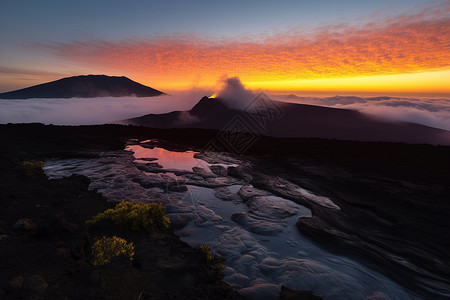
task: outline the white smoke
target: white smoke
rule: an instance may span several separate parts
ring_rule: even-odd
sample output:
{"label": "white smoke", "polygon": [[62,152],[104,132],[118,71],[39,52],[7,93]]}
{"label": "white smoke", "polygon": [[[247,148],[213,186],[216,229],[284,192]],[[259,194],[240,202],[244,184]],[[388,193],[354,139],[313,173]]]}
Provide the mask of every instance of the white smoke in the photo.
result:
{"label": "white smoke", "polygon": [[238,77],[234,77],[228,78],[225,77],[220,80],[220,90],[215,94],[229,107],[235,109],[243,110],[254,100],[257,95],[253,90],[247,89]]}

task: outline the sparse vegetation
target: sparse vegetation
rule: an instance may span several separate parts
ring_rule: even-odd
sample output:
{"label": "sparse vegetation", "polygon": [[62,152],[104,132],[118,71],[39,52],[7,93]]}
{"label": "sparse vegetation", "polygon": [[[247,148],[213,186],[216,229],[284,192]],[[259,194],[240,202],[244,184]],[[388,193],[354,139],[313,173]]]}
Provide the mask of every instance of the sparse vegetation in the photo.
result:
{"label": "sparse vegetation", "polygon": [[219,273],[222,278],[223,275],[223,271],[224,271],[226,267],[225,264],[221,263],[215,263],[213,266],[214,269]]}
{"label": "sparse vegetation", "polygon": [[33,160],[31,161],[24,161],[23,164],[22,164],[25,170],[25,173],[27,177],[37,177],[41,175],[42,175],[43,171],[42,168],[44,167],[45,163],[42,161]]}
{"label": "sparse vegetation", "polygon": [[100,213],[90,220],[86,222],[88,225],[97,223],[102,220],[111,220],[114,224],[127,227],[133,230],[142,230],[153,224],[154,224],[160,228],[167,229],[170,222],[169,218],[165,216],[165,207],[159,203],[134,203],[122,201],[113,208]]}
{"label": "sparse vegetation", "polygon": [[206,261],[210,262],[211,261],[215,258],[214,257],[211,253],[210,250],[210,246],[206,244],[203,244],[199,246],[199,248],[200,252],[204,254],[205,256]]}
{"label": "sparse vegetation", "polygon": [[109,263],[111,259],[120,255],[127,255],[132,261],[135,253],[133,243],[127,243],[126,240],[116,236],[110,237],[103,236],[102,238],[96,241],[92,247],[92,261],[93,265],[103,265]]}
{"label": "sparse vegetation", "polygon": [[221,279],[223,272],[226,267],[223,263],[223,259],[218,256],[212,254],[210,248],[210,246],[206,244],[201,244],[198,249],[204,255],[205,259],[212,267],[215,270]]}

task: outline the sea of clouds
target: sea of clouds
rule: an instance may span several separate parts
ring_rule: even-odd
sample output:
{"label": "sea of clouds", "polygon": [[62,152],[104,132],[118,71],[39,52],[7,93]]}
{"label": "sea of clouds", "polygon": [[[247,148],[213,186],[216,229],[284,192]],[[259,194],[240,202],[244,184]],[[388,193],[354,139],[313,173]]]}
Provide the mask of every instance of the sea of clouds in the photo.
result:
{"label": "sea of clouds", "polygon": [[[204,96],[211,96],[214,90],[216,95],[225,101],[228,106],[237,109],[245,109],[261,91],[250,90],[236,77],[227,78],[223,77],[215,89],[204,89],[195,88],[188,91],[173,93],[175,94],[147,98],[125,97],[81,98],[59,99],[0,100],[0,123],[24,123],[37,122],[46,124],[65,125],[87,125],[111,123],[152,113],[159,114],[174,111],[186,111],[190,109]],[[422,98],[382,97],[366,97],[346,96],[324,97],[304,97],[297,95],[291,94],[289,95],[269,95],[272,99],[281,101],[356,110],[373,117],[390,121],[403,121],[421,124],[450,131],[450,99]]]}
{"label": "sea of clouds", "polygon": [[272,98],[282,101],[315,105],[345,109],[349,109],[356,110],[379,119],[391,121],[403,121],[421,124],[441,129],[450,130],[450,99],[424,98],[414,98],[392,97],[385,96],[383,97],[366,97],[346,96],[324,97],[303,97],[291,94],[292,95],[284,95],[272,96]]}
{"label": "sea of clouds", "polygon": [[[390,121],[402,121],[416,123],[446,130],[450,130],[450,99],[390,97],[386,96],[380,97],[334,96],[336,97],[305,97],[292,94],[288,95],[269,95],[271,99],[280,101],[323,106],[344,109],[356,110],[375,118]],[[224,99],[228,106],[238,109],[245,109],[261,91],[253,91],[245,87],[237,76],[230,78],[223,78],[219,86],[218,96]]]}
{"label": "sea of clouds", "polygon": [[147,97],[143,98],[131,97],[110,97],[88,98],[50,99],[40,99],[0,100],[0,123],[28,123],[35,122],[47,124],[62,125],[89,125],[109,123],[153,113],[158,114],[170,112],[176,110],[189,110],[205,95],[211,95],[211,91],[205,90],[195,89],[187,92],[179,93],[179,95],[166,95],[155,97]]}

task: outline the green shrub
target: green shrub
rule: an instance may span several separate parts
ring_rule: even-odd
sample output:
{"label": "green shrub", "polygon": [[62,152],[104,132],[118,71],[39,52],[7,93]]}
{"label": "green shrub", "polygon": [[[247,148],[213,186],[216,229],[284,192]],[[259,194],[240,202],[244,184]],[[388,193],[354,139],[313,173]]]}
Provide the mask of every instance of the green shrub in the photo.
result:
{"label": "green shrub", "polygon": [[129,243],[125,240],[116,236],[110,237],[103,236],[101,239],[95,241],[92,247],[92,261],[93,265],[103,265],[109,263],[111,259],[120,255],[125,255],[129,256],[132,261],[135,253],[133,243]]}
{"label": "green shrub", "polygon": [[226,268],[225,264],[221,263],[215,263],[213,266],[213,267],[218,273],[221,278],[223,276],[223,272],[225,269]]}
{"label": "green shrub", "polygon": [[149,225],[154,224],[162,228],[168,228],[170,222],[169,218],[165,216],[165,207],[159,203],[135,203],[122,201],[122,202],[116,205],[114,209],[109,209],[99,214],[92,219],[86,222],[88,225],[97,223],[102,220],[111,220],[114,224],[127,227],[133,230],[142,230],[148,227]]}
{"label": "green shrub", "polygon": [[203,244],[198,247],[199,251],[203,254],[206,261],[210,267],[214,270],[216,275],[219,276],[216,278],[222,278],[223,276],[223,272],[226,267],[223,263],[223,259],[218,256],[212,254],[210,250],[210,246],[206,244]]}
{"label": "green shrub", "polygon": [[206,244],[203,244],[199,246],[200,253],[201,252],[205,257],[206,261],[211,262],[214,258],[210,251],[210,246]]}
{"label": "green shrub", "polygon": [[43,168],[45,164],[43,161],[39,161],[33,160],[31,161],[25,161],[23,162],[23,166],[25,170],[25,173],[27,177],[37,177],[43,174],[43,172],[42,168]]}

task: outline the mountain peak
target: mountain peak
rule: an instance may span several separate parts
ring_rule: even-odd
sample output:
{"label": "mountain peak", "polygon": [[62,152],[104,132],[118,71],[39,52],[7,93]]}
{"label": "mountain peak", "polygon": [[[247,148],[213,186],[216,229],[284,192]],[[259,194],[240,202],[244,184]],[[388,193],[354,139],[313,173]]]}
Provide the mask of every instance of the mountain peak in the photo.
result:
{"label": "mountain peak", "polygon": [[357,111],[351,110],[293,103],[273,102],[282,111],[281,116],[276,117],[268,111],[261,110],[254,113],[229,108],[223,99],[204,97],[190,110],[181,112],[177,111],[158,115],[150,114],[124,121],[123,123],[156,128],[202,128],[229,131],[237,130],[251,133],[283,138],[317,138],[362,141],[378,141],[450,145],[450,132],[417,124],[402,122],[390,122],[369,117]]}
{"label": "mountain peak", "polygon": [[30,87],[0,94],[0,99],[18,99],[41,98],[74,98],[117,97],[133,96],[138,97],[150,97],[162,95],[165,93],[136,82],[124,76],[91,75],[82,75],[64,78],[54,81],[37,85]]}
{"label": "mountain peak", "polygon": [[221,110],[228,110],[228,108],[223,102],[220,98],[210,98],[206,96],[205,96],[200,99],[200,101],[191,109],[191,113],[198,114],[203,114],[207,115],[213,112],[215,112]]}

